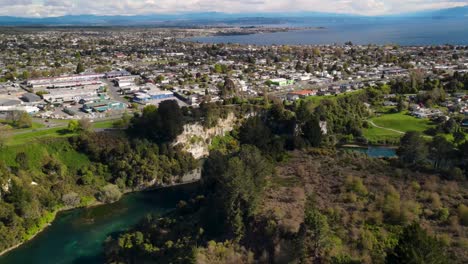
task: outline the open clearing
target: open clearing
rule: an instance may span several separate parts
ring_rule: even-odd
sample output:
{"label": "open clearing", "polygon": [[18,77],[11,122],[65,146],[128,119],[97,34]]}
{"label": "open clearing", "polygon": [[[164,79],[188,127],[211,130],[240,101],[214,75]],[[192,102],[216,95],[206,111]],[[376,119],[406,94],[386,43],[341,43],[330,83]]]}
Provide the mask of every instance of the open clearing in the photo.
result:
{"label": "open clearing", "polygon": [[375,117],[371,118],[369,121],[369,128],[363,129],[363,134],[366,139],[372,143],[394,143],[399,140],[402,135],[407,132],[412,131],[423,132],[432,127],[433,127],[429,119],[420,119],[411,116],[404,112],[400,113],[385,114]]}

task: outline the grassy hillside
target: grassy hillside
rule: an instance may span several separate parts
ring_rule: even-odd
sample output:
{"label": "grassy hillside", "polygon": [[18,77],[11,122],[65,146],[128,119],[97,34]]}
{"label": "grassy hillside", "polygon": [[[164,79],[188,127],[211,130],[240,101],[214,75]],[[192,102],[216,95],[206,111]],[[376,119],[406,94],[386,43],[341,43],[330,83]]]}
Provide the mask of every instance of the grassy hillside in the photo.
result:
{"label": "grassy hillside", "polygon": [[27,144],[22,144],[18,143],[4,148],[0,153],[0,160],[3,160],[7,166],[19,166],[15,160],[17,153],[23,152],[27,154],[30,168],[37,170],[43,165],[45,158],[51,156],[58,160],[67,167],[75,170],[91,164],[86,154],[80,153],[73,149],[67,139],[63,138],[47,138],[49,139],[36,140]]}
{"label": "grassy hillside", "polygon": [[23,133],[15,133],[11,135],[11,136],[7,138],[7,145],[20,145],[36,141],[40,139],[47,138],[64,138],[69,137],[73,135],[67,129],[63,127],[59,127],[57,128],[53,128],[41,130],[30,130]]}

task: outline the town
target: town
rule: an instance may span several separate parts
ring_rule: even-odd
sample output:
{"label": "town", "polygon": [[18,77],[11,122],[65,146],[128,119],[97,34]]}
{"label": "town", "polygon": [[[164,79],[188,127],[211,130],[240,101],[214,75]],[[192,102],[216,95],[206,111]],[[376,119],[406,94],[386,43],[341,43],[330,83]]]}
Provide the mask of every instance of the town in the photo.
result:
{"label": "town", "polygon": [[[151,104],[156,105],[165,100],[178,100],[181,106],[196,106],[203,102],[216,102],[235,96],[246,97],[271,96],[292,102],[307,97],[334,96],[359,90],[363,88],[388,83],[392,80],[408,78],[443,78],[456,72],[463,73],[468,71],[468,59],[465,55],[467,47],[459,46],[416,47],[380,46],[360,46],[349,43],[345,45],[307,46],[261,46],[225,44],[205,44],[183,41],[186,37],[207,34],[206,30],[187,30],[143,29],[102,31],[86,29],[82,30],[50,30],[20,34],[12,33],[0,35],[0,65],[3,70],[0,77],[0,112],[22,111],[41,119],[76,119],[87,118],[94,120],[116,117],[125,112]],[[446,97],[444,104],[461,113],[468,112],[465,94],[456,93]],[[443,115],[442,111],[426,108],[422,105],[413,104],[411,113],[420,118]],[[384,106],[397,105],[390,94]],[[412,97],[408,96],[408,104]]]}

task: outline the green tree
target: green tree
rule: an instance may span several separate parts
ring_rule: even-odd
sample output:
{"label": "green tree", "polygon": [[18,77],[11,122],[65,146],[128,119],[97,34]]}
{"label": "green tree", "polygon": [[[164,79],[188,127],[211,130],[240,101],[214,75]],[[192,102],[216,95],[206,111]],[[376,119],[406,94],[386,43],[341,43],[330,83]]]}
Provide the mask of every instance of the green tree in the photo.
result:
{"label": "green tree", "polygon": [[23,111],[12,111],[7,113],[7,120],[11,123],[13,127],[20,128],[28,128],[32,127],[32,119],[30,115],[27,112]]}
{"label": "green tree", "polygon": [[16,73],[8,72],[7,72],[4,77],[7,81],[14,81],[16,79],[15,74]]}
{"label": "green tree", "polygon": [[466,138],[466,134],[462,131],[460,130],[456,130],[453,134],[455,143],[459,144],[463,142]]}
{"label": "green tree", "polygon": [[430,148],[430,154],[429,156],[433,162],[434,166],[434,168],[438,169],[443,167],[445,166],[447,161],[452,159],[453,156],[455,151],[455,146],[443,136],[437,135],[432,140],[432,141],[429,146]]}
{"label": "green tree", "polygon": [[8,133],[7,129],[3,127],[0,127],[0,152],[5,146],[7,141]]}
{"label": "green tree", "polygon": [[221,91],[221,96],[225,97],[229,97],[233,95],[233,94],[237,94],[237,91],[236,86],[234,82],[231,78],[226,77],[222,88]]}
{"label": "green tree", "polygon": [[117,185],[109,184],[105,186],[104,186],[99,193],[98,198],[101,202],[108,203],[112,203],[118,201],[122,195],[122,194]]}
{"label": "green tree", "polygon": [[29,159],[28,155],[24,152],[21,152],[17,153],[15,160],[18,165],[20,169],[26,170],[29,169]]}
{"label": "green tree", "polygon": [[87,118],[83,118],[78,121],[78,131],[84,132],[88,132],[92,130],[92,124],[90,119]]}
{"label": "green tree", "polygon": [[21,112],[18,119],[17,118],[15,126],[19,128],[28,128],[32,127],[32,119],[30,115],[26,112]]}
{"label": "green tree", "polygon": [[260,117],[253,117],[245,121],[239,131],[239,139],[242,143],[247,144],[253,145],[257,147],[262,150],[267,150],[270,145],[272,134],[269,128],[263,122]]}
{"label": "green tree", "polygon": [[154,106],[148,106],[144,108],[141,115],[137,115],[131,120],[130,125],[127,131],[131,135],[143,137],[154,141],[160,143],[170,142],[183,132],[184,118],[181,110],[176,100],[168,100],[160,103],[158,109]]}
{"label": "green tree", "polygon": [[446,253],[443,243],[437,239],[427,234],[427,232],[418,225],[420,224],[414,224],[406,227],[401,235],[395,248],[386,256],[386,263],[391,264],[439,264],[452,263]]}
{"label": "green tree", "polygon": [[419,162],[425,162],[428,156],[428,149],[427,144],[420,132],[407,132],[400,141],[400,146],[397,151],[397,153],[401,161],[408,164],[415,164]]}
{"label": "green tree", "polygon": [[122,117],[122,118],[118,120],[113,123],[113,127],[123,129],[128,128],[129,125],[131,121],[131,116],[126,112],[125,112]]}
{"label": "green tree", "polygon": [[71,207],[75,207],[79,205],[81,200],[78,194],[74,192],[70,192],[62,196],[62,201],[65,206]]}
{"label": "green tree", "polygon": [[322,130],[321,130],[319,121],[317,119],[311,118],[310,120],[306,122],[302,128],[303,135],[304,137],[309,143],[312,147],[317,147],[321,145],[323,135],[322,134]]}
{"label": "green tree", "polygon": [[160,83],[165,80],[165,76],[163,75],[158,75],[156,78],[156,82]]}
{"label": "green tree", "polygon": [[212,193],[209,207],[213,209],[207,212],[207,222],[206,230],[213,232],[226,232],[223,230],[229,230],[229,234],[237,241],[243,238],[246,226],[245,224],[249,218],[255,215],[265,187],[267,175],[271,175],[273,168],[270,162],[262,156],[262,154],[256,147],[249,145],[243,145],[240,151],[229,156],[216,152],[212,153],[204,165],[203,174],[203,186],[208,193]]}
{"label": "green tree", "polygon": [[223,72],[222,66],[220,64],[216,64],[214,67],[214,69],[215,73],[219,74]]}
{"label": "green tree", "polygon": [[76,72],[77,74],[81,73],[85,71],[85,68],[82,62],[80,61],[79,61],[76,68]]}
{"label": "green tree", "polygon": [[70,120],[68,124],[67,128],[69,132],[74,133],[78,131],[79,129],[79,124],[78,120]]}
{"label": "green tree", "polygon": [[30,75],[29,71],[23,71],[22,75],[22,79],[25,80],[29,79],[31,77],[31,73]]}
{"label": "green tree", "polygon": [[299,244],[301,248],[301,258],[304,263],[323,263],[328,252],[328,251],[332,245],[331,235],[332,235],[328,222],[327,217],[321,213],[315,206],[312,198],[309,197],[307,200],[304,215],[304,221],[299,232]]}
{"label": "green tree", "polygon": [[400,112],[404,111],[408,109],[408,101],[407,103],[404,97],[405,96],[399,96],[397,100],[397,111]]}
{"label": "green tree", "polygon": [[320,49],[315,47],[314,49],[313,47],[312,53],[314,57],[319,57],[321,56],[321,52]]}

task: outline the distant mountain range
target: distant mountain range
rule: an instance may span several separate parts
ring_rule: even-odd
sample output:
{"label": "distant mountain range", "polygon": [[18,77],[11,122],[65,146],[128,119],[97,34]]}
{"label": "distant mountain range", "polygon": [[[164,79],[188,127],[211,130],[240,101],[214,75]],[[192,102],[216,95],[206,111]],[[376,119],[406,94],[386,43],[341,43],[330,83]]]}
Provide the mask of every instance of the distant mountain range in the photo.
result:
{"label": "distant mountain range", "polygon": [[265,24],[284,24],[292,21],[296,22],[302,18],[306,19],[315,18],[321,19],[328,18],[421,18],[444,19],[468,19],[468,6],[454,8],[405,14],[371,17],[346,14],[311,12],[262,13],[246,13],[232,14],[217,12],[191,13],[175,14],[163,14],[128,16],[107,16],[85,15],[70,15],[58,17],[34,18],[18,17],[0,16],[0,26],[140,26],[145,25],[152,26],[195,26],[219,24],[225,24],[229,25],[234,24],[248,25]]}
{"label": "distant mountain range", "polygon": [[396,16],[413,17],[419,18],[417,17],[426,18],[444,19],[457,18],[468,18],[468,4],[467,6],[451,8],[438,10],[425,11],[413,13],[398,15]]}

